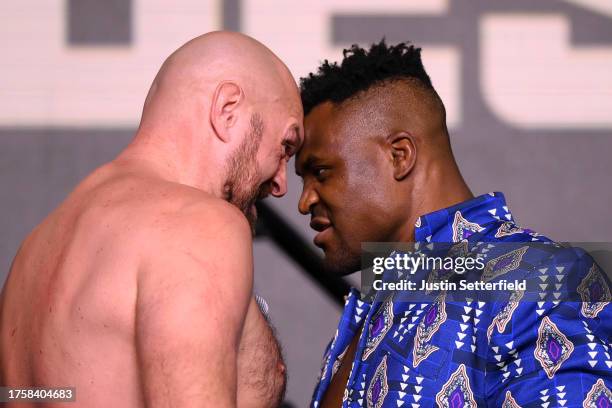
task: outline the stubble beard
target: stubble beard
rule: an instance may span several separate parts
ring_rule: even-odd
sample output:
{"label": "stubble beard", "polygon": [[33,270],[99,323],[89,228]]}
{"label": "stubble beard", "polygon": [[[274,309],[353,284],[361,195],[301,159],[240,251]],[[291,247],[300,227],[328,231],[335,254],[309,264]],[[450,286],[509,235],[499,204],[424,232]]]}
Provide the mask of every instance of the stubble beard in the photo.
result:
{"label": "stubble beard", "polygon": [[325,255],[323,261],[323,266],[328,273],[338,276],[343,276],[351,274],[357,271],[361,270],[361,252],[360,248],[352,248],[349,242],[344,238],[344,234],[337,229],[333,231],[332,240],[325,245],[323,249]]}
{"label": "stubble beard", "polygon": [[333,251],[333,253],[326,253],[324,259],[324,267],[327,272],[340,276],[345,276],[361,270],[361,259],[360,255],[355,253],[348,248],[348,245],[341,243],[338,248]]}
{"label": "stubble beard", "polygon": [[263,135],[263,122],[260,116],[256,113],[251,116],[250,123],[250,130],[238,148],[233,152],[228,161],[226,173],[226,180],[224,188],[227,201],[236,206],[241,210],[247,219],[251,227],[254,234],[257,215],[255,208],[255,202],[259,199],[266,195],[267,184],[260,184],[261,175],[261,171],[257,161],[257,153],[259,149]]}

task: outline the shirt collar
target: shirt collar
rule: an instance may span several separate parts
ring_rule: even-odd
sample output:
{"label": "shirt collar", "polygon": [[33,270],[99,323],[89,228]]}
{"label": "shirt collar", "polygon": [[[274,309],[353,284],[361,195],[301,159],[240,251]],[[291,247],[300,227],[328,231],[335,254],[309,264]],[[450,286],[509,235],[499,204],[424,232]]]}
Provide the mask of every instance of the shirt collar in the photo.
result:
{"label": "shirt collar", "polygon": [[492,192],[474,198],[450,207],[432,212],[418,218],[415,224],[415,242],[459,242],[478,232],[483,230],[483,225],[491,222],[502,221],[514,221],[506,203],[504,196],[501,192]]}

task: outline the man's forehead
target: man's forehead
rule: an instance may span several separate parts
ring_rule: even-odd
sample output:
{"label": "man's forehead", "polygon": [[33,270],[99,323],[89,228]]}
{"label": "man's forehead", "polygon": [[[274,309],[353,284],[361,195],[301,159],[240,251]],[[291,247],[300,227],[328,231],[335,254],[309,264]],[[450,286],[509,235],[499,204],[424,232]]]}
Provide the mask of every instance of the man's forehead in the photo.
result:
{"label": "man's forehead", "polygon": [[280,121],[283,126],[290,125],[287,129],[288,131],[295,132],[295,138],[294,142],[300,146],[303,142],[304,137],[303,112],[301,102],[287,96],[280,97],[270,102],[269,108],[272,115],[276,118],[276,121]]}
{"label": "man's forehead", "polygon": [[303,114],[302,102],[298,99],[286,97],[280,104],[278,104],[276,108],[278,112],[283,112],[290,120],[295,122],[295,126],[292,126],[296,131],[298,137],[301,141],[303,139],[304,129],[303,123],[304,119]]}
{"label": "man's forehead", "polygon": [[323,143],[324,144],[329,143],[329,136],[331,124],[330,119],[325,113],[318,112],[320,111],[316,108],[304,117],[304,140],[303,147],[306,148],[311,149],[315,148]]}
{"label": "man's forehead", "polygon": [[327,101],[312,108],[304,118],[304,124],[305,132],[308,136],[312,133],[317,134],[325,132],[329,129],[334,127],[336,119],[334,106],[331,102]]}
{"label": "man's forehead", "polygon": [[338,141],[340,135],[335,130],[333,114],[326,105],[319,111],[319,105],[306,115],[304,122],[304,140],[295,160],[296,170],[299,172],[302,167],[312,162],[327,157],[339,148]]}
{"label": "man's forehead", "polygon": [[314,107],[306,116],[304,121],[305,139],[305,144],[313,147],[334,148],[340,148],[343,141],[350,137],[353,121],[350,114],[348,116],[343,108],[331,102],[325,102]]}

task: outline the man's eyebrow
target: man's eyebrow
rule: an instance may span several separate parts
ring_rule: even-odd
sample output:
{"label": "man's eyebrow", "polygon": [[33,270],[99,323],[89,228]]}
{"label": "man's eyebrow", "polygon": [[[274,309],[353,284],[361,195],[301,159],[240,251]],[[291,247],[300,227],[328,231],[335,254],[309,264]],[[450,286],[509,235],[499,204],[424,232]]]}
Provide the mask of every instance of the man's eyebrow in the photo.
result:
{"label": "man's eyebrow", "polygon": [[[296,160],[295,172],[298,176],[302,176],[302,171],[303,171],[306,172],[311,169],[314,165],[315,163],[319,161],[319,157],[310,154],[300,167],[298,164],[298,161]],[[300,169],[302,170],[301,172]]]}
{"label": "man's eyebrow", "polygon": [[296,135],[298,139],[299,147],[300,147],[303,145],[305,136],[303,127],[299,125],[296,125],[295,127]]}
{"label": "man's eyebrow", "polygon": [[303,137],[302,133],[301,128],[298,124],[294,124],[291,128],[292,133],[291,140],[295,145],[296,149],[300,149],[303,143]]}

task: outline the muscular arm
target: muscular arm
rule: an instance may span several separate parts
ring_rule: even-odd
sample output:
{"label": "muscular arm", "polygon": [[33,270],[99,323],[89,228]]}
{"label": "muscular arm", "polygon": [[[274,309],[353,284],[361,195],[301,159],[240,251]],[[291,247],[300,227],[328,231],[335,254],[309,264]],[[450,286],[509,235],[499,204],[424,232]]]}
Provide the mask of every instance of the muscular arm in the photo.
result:
{"label": "muscular arm", "polygon": [[203,211],[193,211],[169,221],[139,272],[136,314],[137,345],[144,395],[148,407],[235,407],[237,390],[237,350],[252,289],[252,246],[249,226],[241,213],[225,204],[216,203]]}

